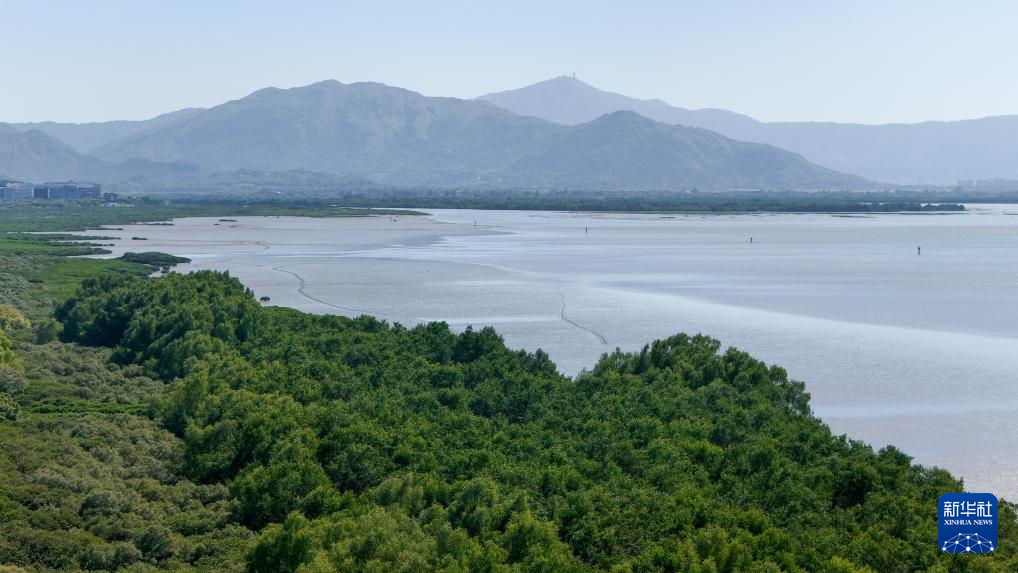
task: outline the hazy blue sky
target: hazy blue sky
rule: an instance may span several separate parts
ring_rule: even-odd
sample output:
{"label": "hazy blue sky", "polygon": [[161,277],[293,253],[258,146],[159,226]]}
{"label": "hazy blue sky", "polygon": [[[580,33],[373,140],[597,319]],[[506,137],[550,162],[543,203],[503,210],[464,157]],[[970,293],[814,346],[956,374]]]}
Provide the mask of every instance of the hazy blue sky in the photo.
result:
{"label": "hazy blue sky", "polygon": [[342,82],[379,81],[433,95],[468,97],[522,86],[566,72],[598,87],[638,97],[657,97],[682,107],[722,107],[767,120],[819,120],[877,122],[953,119],[1018,112],[1018,2],[967,0],[644,1],[416,1],[104,0],[0,0],[0,121],[137,119],[188,106],[208,106],[241,97],[264,86],[291,87],[334,77]]}

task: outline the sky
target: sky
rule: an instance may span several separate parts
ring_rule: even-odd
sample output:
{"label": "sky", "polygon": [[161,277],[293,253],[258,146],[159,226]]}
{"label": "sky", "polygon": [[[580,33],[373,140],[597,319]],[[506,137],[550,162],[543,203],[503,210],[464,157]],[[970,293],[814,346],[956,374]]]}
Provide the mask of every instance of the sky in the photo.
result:
{"label": "sky", "polygon": [[377,81],[431,95],[467,98],[522,86],[567,73],[599,88],[641,98],[659,98],[685,108],[717,107],[743,113],[764,121],[828,121],[878,123],[960,119],[1018,113],[1017,33],[1018,3],[1008,0],[815,0],[609,1],[591,0],[431,1],[95,0],[0,0],[0,121],[98,121],[145,118],[184,107],[207,107],[241,97],[266,86],[292,87],[332,78],[342,82]]}

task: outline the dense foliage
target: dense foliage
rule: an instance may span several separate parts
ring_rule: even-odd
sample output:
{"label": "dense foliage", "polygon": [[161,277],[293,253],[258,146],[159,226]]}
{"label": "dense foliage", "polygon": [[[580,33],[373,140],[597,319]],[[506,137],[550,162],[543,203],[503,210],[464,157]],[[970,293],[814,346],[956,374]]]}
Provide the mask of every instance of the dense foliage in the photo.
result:
{"label": "dense foliage", "polygon": [[[220,485],[196,485],[180,477],[182,458],[179,439],[147,417],[148,402],[163,391],[165,385],[142,374],[140,367],[113,365],[109,349],[89,348],[57,342],[61,325],[50,317],[53,300],[70,295],[83,278],[102,272],[148,275],[152,268],[123,262],[67,258],[67,249],[50,236],[32,240],[14,239],[18,244],[33,243],[39,247],[17,256],[3,250],[0,238],[0,300],[11,303],[0,305],[0,572],[49,571],[187,569],[210,572],[240,570],[253,534],[233,520],[228,489]],[[0,229],[13,220],[0,220]]]}
{"label": "dense foliage", "polygon": [[145,265],[164,272],[168,272],[170,268],[178,264],[191,262],[190,259],[159,252],[148,252],[126,252],[118,258],[123,261]]}
{"label": "dense foliage", "polygon": [[0,421],[0,564],[15,564],[30,570],[46,571],[186,569],[206,571],[238,571],[254,534],[233,521],[228,488],[221,485],[197,485],[179,477],[182,455],[177,438],[144,415],[150,398],[162,391],[163,384],[142,375],[139,367],[110,365],[108,349],[91,349],[51,342],[42,345],[20,340],[15,346],[25,367],[17,371],[0,369],[0,388],[21,408],[16,420]]}
{"label": "dense foliage", "polygon": [[250,571],[444,570],[457,571],[1013,571],[1018,530],[1012,506],[1002,503],[1001,551],[991,557],[943,556],[936,547],[936,501],[941,493],[961,490],[961,484],[944,471],[917,466],[894,447],[878,451],[836,435],[811,415],[802,385],[788,380],[785,372],[703,336],[676,335],[632,354],[612,353],[574,381],[560,376],[545,354],[510,351],[492,329],[453,333],[441,322],[409,329],[366,318],[352,319],[261,307],[238,281],[222,274],[204,272],[151,279],[112,277],[91,279],[57,311],[66,341],[113,347],[112,361],[171,384],[152,409],[157,422],[182,440],[180,471],[198,487],[228,487],[232,520],[260,533],[246,557]]}

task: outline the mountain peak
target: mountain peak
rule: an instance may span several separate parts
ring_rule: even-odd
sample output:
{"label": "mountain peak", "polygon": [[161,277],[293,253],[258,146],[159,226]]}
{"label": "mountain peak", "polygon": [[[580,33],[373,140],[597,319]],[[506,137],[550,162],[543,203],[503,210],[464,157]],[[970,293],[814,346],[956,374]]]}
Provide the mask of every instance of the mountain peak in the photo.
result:
{"label": "mountain peak", "polygon": [[632,110],[619,110],[604,114],[588,123],[603,123],[626,124],[637,124],[654,125],[658,123]]}
{"label": "mountain peak", "polygon": [[605,92],[579,79],[574,75],[560,75],[517,89],[491,93],[481,96],[475,99],[490,101],[498,105],[497,101],[516,97],[520,94],[529,92],[537,97],[546,97],[555,98],[583,96],[585,94],[600,94]]}
{"label": "mountain peak", "polygon": [[691,110],[672,106],[659,99],[644,100],[602,90],[571,76],[560,76],[518,89],[485,95],[479,98],[519,114],[537,117],[565,125],[574,125],[591,121],[605,114],[621,110],[634,111],[646,118],[666,124],[691,126],[723,132],[734,125],[751,126],[759,123],[748,117],[723,110]]}
{"label": "mountain peak", "polygon": [[575,87],[580,87],[592,89],[599,91],[593,86],[577,78],[575,74],[571,75],[563,74],[534,84],[530,87],[545,85],[549,86],[552,85]]}
{"label": "mountain peak", "polygon": [[345,85],[335,79],[326,79],[310,84],[305,87],[323,86],[321,87],[337,86],[335,87]]}

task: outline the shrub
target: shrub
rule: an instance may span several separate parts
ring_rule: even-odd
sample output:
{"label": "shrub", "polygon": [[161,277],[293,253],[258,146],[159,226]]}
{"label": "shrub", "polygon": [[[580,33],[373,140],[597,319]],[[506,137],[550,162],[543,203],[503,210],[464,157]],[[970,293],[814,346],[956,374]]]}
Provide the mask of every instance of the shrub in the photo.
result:
{"label": "shrub", "polygon": [[7,393],[0,393],[0,419],[4,419],[12,421],[18,418],[20,408],[17,402]]}

